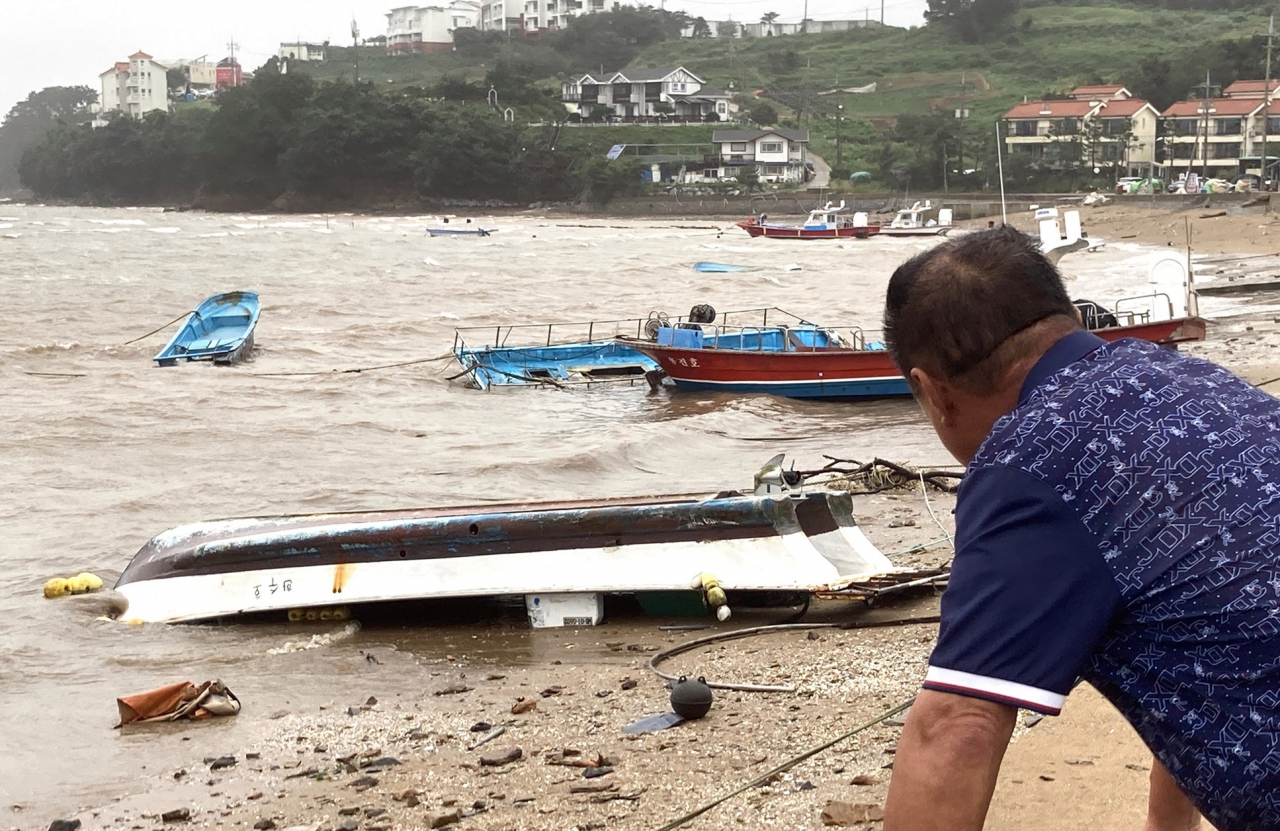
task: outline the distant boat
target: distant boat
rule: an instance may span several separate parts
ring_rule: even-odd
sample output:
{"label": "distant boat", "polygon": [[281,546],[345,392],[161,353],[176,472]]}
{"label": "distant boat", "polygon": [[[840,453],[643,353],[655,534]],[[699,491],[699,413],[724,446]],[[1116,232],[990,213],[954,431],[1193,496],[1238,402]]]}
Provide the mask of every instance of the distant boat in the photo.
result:
{"label": "distant boat", "polygon": [[867,223],[867,214],[859,212],[849,216],[844,215],[845,205],[843,201],[837,206],[828,203],[823,207],[812,211],[802,226],[773,224],[767,222],[768,216],[763,214],[735,224],[751,236],[784,239],[814,240],[821,239],[844,239],[849,238],[864,239],[880,233],[881,226]]}
{"label": "distant boat", "polygon": [[188,317],[177,333],[154,359],[159,366],[174,366],[180,361],[207,360],[219,364],[233,364],[243,359],[252,351],[254,344],[254,331],[258,321],[260,308],[258,295],[253,292],[237,291],[212,296],[204,301]]}
{"label": "distant boat", "polygon": [[427,234],[432,237],[455,236],[477,236],[486,237],[494,233],[496,229],[486,229],[477,225],[471,226],[471,220],[467,219],[464,226],[458,227],[440,227],[427,229]]}
{"label": "distant boat", "polygon": [[929,200],[923,203],[917,202],[910,208],[899,210],[889,225],[881,228],[880,234],[886,236],[935,236],[945,234],[952,229],[952,210],[933,206]]}

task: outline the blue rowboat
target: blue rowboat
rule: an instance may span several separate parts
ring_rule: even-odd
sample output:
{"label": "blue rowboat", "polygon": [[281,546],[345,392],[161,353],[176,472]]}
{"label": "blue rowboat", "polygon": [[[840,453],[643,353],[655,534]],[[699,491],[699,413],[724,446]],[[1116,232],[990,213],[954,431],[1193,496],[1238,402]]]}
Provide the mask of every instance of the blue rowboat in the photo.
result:
{"label": "blue rowboat", "polygon": [[451,236],[479,236],[486,237],[491,235],[495,229],[478,228],[431,228],[427,229],[427,234],[432,237]]}
{"label": "blue rowboat", "polygon": [[180,361],[208,360],[218,364],[231,364],[240,361],[252,351],[254,343],[254,333],[260,310],[258,295],[253,292],[237,291],[212,296],[201,303],[188,317],[177,333],[154,359],[159,366],[174,366]]}

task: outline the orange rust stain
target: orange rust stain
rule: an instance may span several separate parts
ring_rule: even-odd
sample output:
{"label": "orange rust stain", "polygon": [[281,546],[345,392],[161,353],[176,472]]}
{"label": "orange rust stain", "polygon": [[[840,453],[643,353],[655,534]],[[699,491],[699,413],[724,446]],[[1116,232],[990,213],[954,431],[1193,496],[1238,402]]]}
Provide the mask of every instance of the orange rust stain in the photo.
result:
{"label": "orange rust stain", "polygon": [[334,577],[332,592],[336,594],[341,593],[355,568],[355,564],[351,563],[341,563],[335,566]]}

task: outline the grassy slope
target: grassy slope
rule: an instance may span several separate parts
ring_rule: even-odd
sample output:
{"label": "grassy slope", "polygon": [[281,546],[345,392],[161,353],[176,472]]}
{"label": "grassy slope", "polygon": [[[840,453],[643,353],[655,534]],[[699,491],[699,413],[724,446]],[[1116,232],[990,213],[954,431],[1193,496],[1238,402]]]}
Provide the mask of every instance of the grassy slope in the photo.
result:
{"label": "grassy slope", "polygon": [[[1141,61],[1154,56],[1175,60],[1180,49],[1209,40],[1244,37],[1266,24],[1255,14],[1221,12],[1175,12],[1112,6],[1101,0],[1093,7],[1038,7],[1018,13],[1006,33],[983,44],[962,44],[942,28],[852,30],[847,32],[734,40],[713,39],[669,41],[650,47],[632,63],[636,66],[683,65],[721,87],[747,93],[759,88],[776,91],[785,102],[788,93],[878,83],[876,94],[820,97],[821,106],[832,113],[837,99],[845,103],[846,164],[868,165],[873,133],[866,120],[964,106],[970,109],[972,129],[978,130],[1023,97],[1065,92],[1076,84],[1103,81],[1125,82]],[[452,53],[390,57],[380,48],[360,49],[361,77],[390,87],[433,83],[448,74],[475,80],[483,77],[485,66]],[[614,143],[684,142],[709,140],[709,128],[622,127],[618,128],[566,128],[560,146],[603,149]],[[297,67],[320,79],[352,78],[351,49],[334,49],[331,61]],[[834,162],[834,123],[828,118],[806,119],[814,151]]]}

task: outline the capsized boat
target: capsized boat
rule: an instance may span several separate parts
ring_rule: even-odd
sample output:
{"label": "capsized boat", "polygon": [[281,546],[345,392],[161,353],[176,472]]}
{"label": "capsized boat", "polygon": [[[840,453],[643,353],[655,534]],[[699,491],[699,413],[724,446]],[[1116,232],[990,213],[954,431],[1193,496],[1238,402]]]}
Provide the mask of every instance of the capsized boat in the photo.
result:
{"label": "capsized boat", "polygon": [[218,364],[233,364],[243,359],[252,351],[254,344],[254,333],[260,310],[258,295],[254,292],[237,291],[215,295],[205,300],[187,318],[182,326],[161,352],[154,357],[158,366],[174,366],[180,361],[208,360]]}
{"label": "capsized boat", "polygon": [[838,206],[828,202],[824,207],[811,211],[802,226],[768,223],[766,213],[735,223],[753,237],[809,240],[826,239],[864,239],[880,233],[881,226],[869,223],[866,212],[856,212],[850,216],[845,214],[845,203],[843,199]]}
{"label": "capsized boat", "polygon": [[[462,372],[455,376],[470,387],[484,390],[507,385],[587,386],[642,383],[646,374],[659,368],[651,359],[616,338],[621,334],[653,340],[659,328],[710,323],[717,319],[716,309],[700,303],[686,316],[671,317],[660,311],[643,318],[466,327],[456,329],[453,352]],[[720,320],[748,327],[769,325],[770,320],[800,320],[780,309],[770,307],[721,313]]]}
{"label": "capsized boat", "polygon": [[343,608],[351,605],[442,598],[524,595],[533,625],[591,625],[599,621],[602,595],[686,592],[711,580],[729,595],[747,591],[808,592],[811,588],[894,571],[893,566],[857,526],[849,493],[780,491],[771,485],[768,465],[757,477],[757,494],[692,495],[554,503],[515,504],[221,520],[176,528],[152,538],[136,555],[116,583],[118,619],[129,622],[190,622],[255,614]]}

